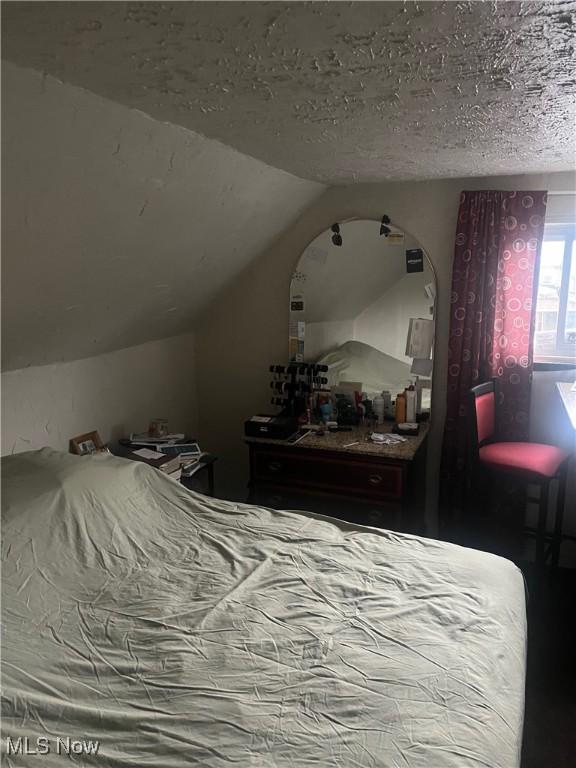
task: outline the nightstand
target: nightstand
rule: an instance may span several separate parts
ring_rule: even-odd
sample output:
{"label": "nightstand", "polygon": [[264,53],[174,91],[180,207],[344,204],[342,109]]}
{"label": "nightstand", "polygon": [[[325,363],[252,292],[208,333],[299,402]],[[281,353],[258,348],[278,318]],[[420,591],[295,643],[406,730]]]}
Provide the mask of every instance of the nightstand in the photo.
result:
{"label": "nightstand", "polygon": [[[207,453],[203,454],[198,463],[200,465],[190,477],[181,476],[180,483],[190,490],[205,494],[205,495],[214,496],[214,465],[217,460],[217,456]],[[128,439],[121,439],[111,452],[113,455],[124,458],[128,458],[128,454],[134,450]]]}
{"label": "nightstand", "polygon": [[214,465],[218,458],[211,454],[204,454],[198,462],[201,465],[191,477],[181,476],[180,483],[190,490],[198,492],[210,496],[214,496]]}

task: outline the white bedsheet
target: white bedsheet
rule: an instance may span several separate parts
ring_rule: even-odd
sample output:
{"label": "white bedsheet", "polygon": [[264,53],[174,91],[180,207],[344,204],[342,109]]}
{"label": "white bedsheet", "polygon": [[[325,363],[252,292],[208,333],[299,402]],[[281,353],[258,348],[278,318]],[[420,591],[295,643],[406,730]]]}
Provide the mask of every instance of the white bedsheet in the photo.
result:
{"label": "white bedsheet", "polygon": [[[147,466],[111,457],[74,457],[46,449],[3,459],[2,595],[3,641],[3,764],[10,766],[62,766],[70,763],[62,750],[66,739],[98,741],[98,754],[77,756],[74,764],[109,766],[192,766],[285,768],[344,766],[359,768],[511,768],[519,765],[523,714],[525,663],[525,602],[522,576],[512,563],[497,557],[435,541],[366,528],[301,513],[280,512],[214,500],[191,492]],[[50,750],[43,756],[7,755],[26,736],[29,746]]]}

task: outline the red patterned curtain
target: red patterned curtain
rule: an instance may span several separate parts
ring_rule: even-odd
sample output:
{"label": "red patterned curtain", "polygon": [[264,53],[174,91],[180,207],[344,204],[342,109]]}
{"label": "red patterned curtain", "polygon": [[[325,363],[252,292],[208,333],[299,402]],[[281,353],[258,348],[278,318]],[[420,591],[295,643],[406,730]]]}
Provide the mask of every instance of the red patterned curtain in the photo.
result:
{"label": "red patterned curtain", "polygon": [[503,439],[513,441],[528,439],[528,420],[533,356],[534,307],[546,207],[546,192],[473,191],[461,193],[452,280],[447,407],[442,466],[444,488],[452,503],[460,501],[465,485],[465,472],[467,457],[467,397],[470,388],[495,376],[499,377],[503,401],[498,407]]}

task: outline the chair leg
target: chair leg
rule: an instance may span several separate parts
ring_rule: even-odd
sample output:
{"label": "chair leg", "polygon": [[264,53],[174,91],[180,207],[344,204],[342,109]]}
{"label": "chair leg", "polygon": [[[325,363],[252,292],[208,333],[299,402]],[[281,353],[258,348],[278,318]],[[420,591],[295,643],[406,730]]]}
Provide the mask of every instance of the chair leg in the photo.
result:
{"label": "chair leg", "polygon": [[552,550],[552,567],[557,569],[559,562],[562,537],[563,519],[566,491],[568,472],[567,464],[563,469],[559,477],[559,484],[555,520],[554,532]]}
{"label": "chair leg", "polygon": [[536,564],[540,566],[545,566],[545,542],[546,534],[547,512],[549,489],[549,481],[544,481],[540,487],[539,512],[537,533],[536,546]]}

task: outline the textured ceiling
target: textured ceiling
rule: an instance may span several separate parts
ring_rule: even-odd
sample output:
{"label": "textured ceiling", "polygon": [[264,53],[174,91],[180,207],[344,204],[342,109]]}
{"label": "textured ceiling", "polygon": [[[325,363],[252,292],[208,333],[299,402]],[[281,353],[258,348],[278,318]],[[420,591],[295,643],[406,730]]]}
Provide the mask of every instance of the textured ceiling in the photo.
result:
{"label": "textured ceiling", "polygon": [[3,4],[3,56],[22,65],[39,69],[161,119],[187,127],[299,176],[329,183],[567,170],[574,167],[575,76],[574,45],[576,2],[440,2],[278,3],[242,2],[111,3],[8,2]]}

